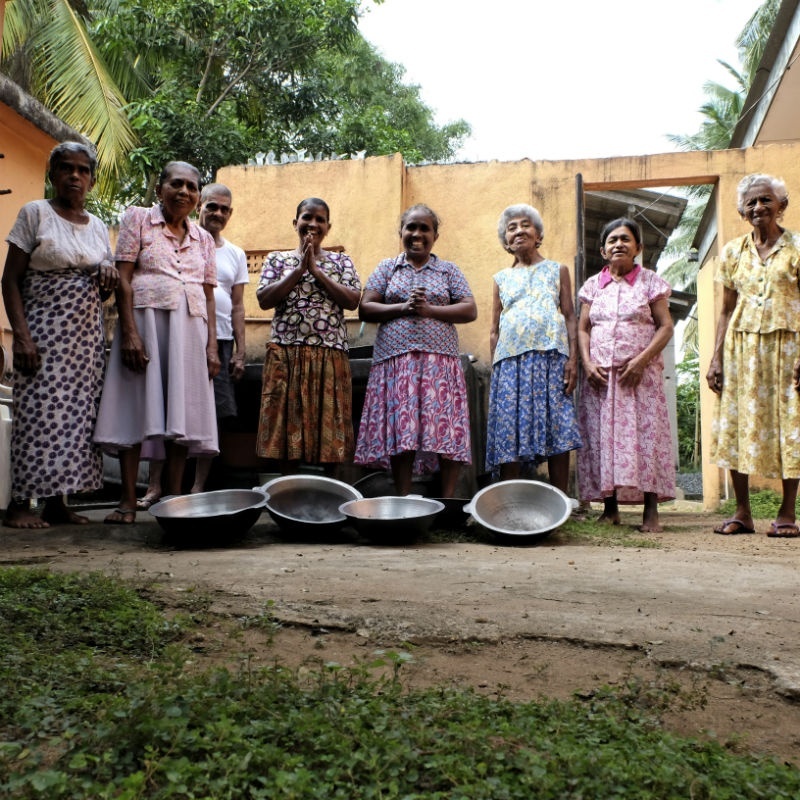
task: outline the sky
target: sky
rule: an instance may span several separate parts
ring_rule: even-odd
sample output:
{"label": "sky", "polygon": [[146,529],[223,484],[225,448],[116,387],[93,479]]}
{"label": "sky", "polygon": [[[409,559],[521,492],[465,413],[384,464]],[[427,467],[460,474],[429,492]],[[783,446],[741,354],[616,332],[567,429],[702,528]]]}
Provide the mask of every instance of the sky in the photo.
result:
{"label": "sky", "polygon": [[696,133],[704,119],[698,110],[705,100],[703,85],[710,80],[734,89],[735,80],[716,60],[720,59],[739,69],[735,40],[761,0],[615,0],[609,3],[598,0],[483,0],[386,0],[377,6],[365,0],[361,31],[386,59],[406,67],[404,83],[420,85],[422,101],[433,110],[437,125],[464,118],[473,130],[456,157],[460,161],[517,160],[555,160],[663,153],[677,150],[666,135]]}

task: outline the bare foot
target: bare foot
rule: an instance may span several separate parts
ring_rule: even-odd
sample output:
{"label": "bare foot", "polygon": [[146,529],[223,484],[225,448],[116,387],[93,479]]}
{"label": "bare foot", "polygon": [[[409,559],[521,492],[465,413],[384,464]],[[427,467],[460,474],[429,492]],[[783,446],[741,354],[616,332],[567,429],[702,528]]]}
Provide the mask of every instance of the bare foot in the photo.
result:
{"label": "bare foot", "polygon": [[4,522],[5,527],[21,529],[45,529],[50,527],[49,523],[38,516],[31,511],[28,505],[11,501],[6,511]]}
{"label": "bare foot", "polygon": [[149,490],[146,494],[135,503],[138,510],[147,510],[161,499],[161,493]]}
{"label": "bare foot", "polygon": [[42,519],[51,525],[68,524],[84,525],[89,523],[89,518],[76,513],[66,506],[63,500],[53,501],[48,500],[45,504],[42,514]]}
{"label": "bare foot", "polygon": [[663,532],[663,528],[657,521],[655,524],[651,523],[643,523],[636,529],[641,532]]}

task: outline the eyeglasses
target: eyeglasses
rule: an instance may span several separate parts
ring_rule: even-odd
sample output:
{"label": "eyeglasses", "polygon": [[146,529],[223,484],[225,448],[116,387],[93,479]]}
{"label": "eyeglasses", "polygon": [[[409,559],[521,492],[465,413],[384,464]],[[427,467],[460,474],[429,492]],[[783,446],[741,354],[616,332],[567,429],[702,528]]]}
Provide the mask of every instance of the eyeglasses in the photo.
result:
{"label": "eyeglasses", "polygon": [[219,212],[223,214],[228,214],[232,211],[232,207],[228,205],[221,205],[213,201],[205,203],[203,207],[205,211],[214,212]]}

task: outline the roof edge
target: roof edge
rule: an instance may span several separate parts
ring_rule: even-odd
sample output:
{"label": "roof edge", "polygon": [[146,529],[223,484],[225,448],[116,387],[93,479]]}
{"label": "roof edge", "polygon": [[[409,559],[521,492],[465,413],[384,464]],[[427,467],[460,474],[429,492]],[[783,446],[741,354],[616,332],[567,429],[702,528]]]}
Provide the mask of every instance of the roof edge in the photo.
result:
{"label": "roof edge", "polygon": [[0,72],[0,101],[9,107],[40,130],[58,142],[67,141],[77,141],[91,146],[91,142],[85,137],[60,119],[37,100],[25,92],[20,86],[5,75]]}

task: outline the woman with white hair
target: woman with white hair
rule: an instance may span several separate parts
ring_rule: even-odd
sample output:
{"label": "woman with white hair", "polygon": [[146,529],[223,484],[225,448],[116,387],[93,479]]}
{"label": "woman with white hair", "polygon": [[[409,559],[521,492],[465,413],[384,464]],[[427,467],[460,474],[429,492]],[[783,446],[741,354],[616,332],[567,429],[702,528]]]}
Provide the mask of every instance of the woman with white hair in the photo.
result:
{"label": "woman with white hair", "polygon": [[547,463],[551,483],[566,493],[569,474],[569,452],[581,446],[572,397],[577,381],[577,323],[568,267],[542,256],[539,250],[543,236],[543,224],[539,212],[529,205],[519,204],[505,208],[498,222],[498,235],[501,245],[515,257],[511,265],[494,275],[492,323],[490,333],[490,349],[493,363],[490,388],[486,466],[503,480],[520,477],[524,464]]}
{"label": "woman with white hair", "polygon": [[781,222],[789,201],[784,181],[767,174],[751,174],[742,179],[737,188],[737,208],[743,220],[751,225],[752,231],[725,244],[717,277],[724,287],[722,307],[717,326],[714,350],[706,378],[710,389],[719,396],[714,423],[714,438],[711,457],[721,467],[729,469],[736,499],[735,515],[715,529],[715,533],[726,535],[754,533],[754,526],[749,497],[749,474],[782,479],[783,501],[766,536],[792,538],[800,536],[796,522],[795,505],[800,479],[800,283],[800,235],[783,228]]}

